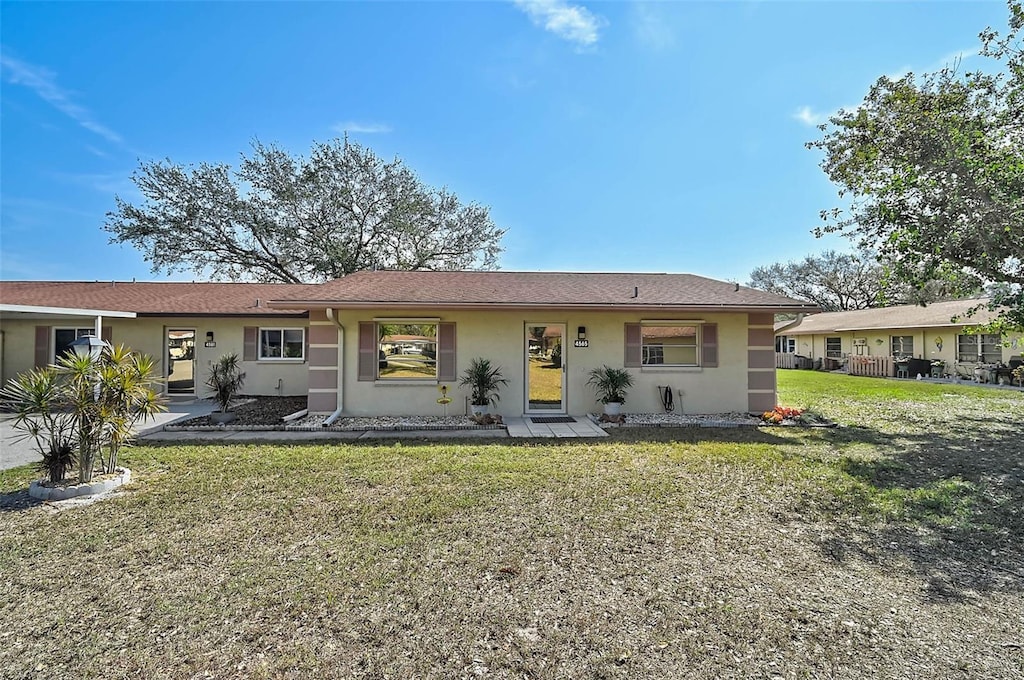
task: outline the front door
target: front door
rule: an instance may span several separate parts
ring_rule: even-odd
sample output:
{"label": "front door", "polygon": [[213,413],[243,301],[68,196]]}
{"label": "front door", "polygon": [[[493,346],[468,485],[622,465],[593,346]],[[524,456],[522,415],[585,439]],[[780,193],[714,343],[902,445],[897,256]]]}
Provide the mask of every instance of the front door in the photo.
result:
{"label": "front door", "polygon": [[195,394],[195,341],[196,333],[195,329],[167,329],[167,393],[172,395]]}
{"label": "front door", "polygon": [[563,356],[565,329],[565,324],[537,324],[526,324],[525,331],[525,374],[526,394],[525,413],[565,413],[565,362]]}

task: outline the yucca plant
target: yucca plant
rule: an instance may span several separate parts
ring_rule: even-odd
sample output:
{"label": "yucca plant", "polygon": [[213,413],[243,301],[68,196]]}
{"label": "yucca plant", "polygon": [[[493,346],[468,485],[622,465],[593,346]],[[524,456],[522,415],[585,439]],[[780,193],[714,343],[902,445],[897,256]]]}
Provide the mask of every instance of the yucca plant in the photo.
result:
{"label": "yucca plant", "polygon": [[13,428],[21,433],[20,439],[32,439],[35,447],[43,459],[40,467],[54,483],[63,481],[67,473],[74,466],[74,415],[70,410],[63,384],[55,367],[49,366],[22,373],[10,380],[0,393],[5,406],[15,413]]}
{"label": "yucca plant", "polygon": [[16,413],[14,427],[33,439],[43,459],[43,466],[53,481],[62,481],[70,466],[68,451],[77,452],[77,463],[80,482],[90,482],[98,461],[103,472],[114,473],[121,449],[129,444],[138,421],[164,410],[163,401],[153,388],[158,381],[155,361],[150,357],[136,353],[123,345],[115,348],[106,348],[95,356],[79,356],[73,353],[64,354],[54,365],[24,373],[9,381],[1,393],[5,404]]}
{"label": "yucca plant", "polygon": [[134,352],[125,346],[115,347],[106,347],[96,356],[79,356],[70,352],[57,361],[56,370],[65,381],[65,390],[75,421],[75,429],[79,445],[79,477],[82,482],[89,482],[98,461],[103,472],[114,473],[121,449],[130,443],[137,422],[165,410],[162,399],[153,389],[160,379],[156,376],[156,363],[151,357]]}
{"label": "yucca plant", "polygon": [[213,397],[221,413],[228,413],[232,401],[244,385],[246,374],[240,371],[240,361],[237,353],[223,355],[212,366],[206,384],[214,392]]}
{"label": "yucca plant", "polygon": [[153,389],[158,381],[156,361],[150,356],[139,354],[121,345],[107,351],[99,368],[99,415],[103,430],[101,436],[106,445],[107,455],[103,457],[102,465],[105,472],[111,473],[115,471],[121,449],[130,445],[138,422],[152,417],[166,409],[164,399]]}

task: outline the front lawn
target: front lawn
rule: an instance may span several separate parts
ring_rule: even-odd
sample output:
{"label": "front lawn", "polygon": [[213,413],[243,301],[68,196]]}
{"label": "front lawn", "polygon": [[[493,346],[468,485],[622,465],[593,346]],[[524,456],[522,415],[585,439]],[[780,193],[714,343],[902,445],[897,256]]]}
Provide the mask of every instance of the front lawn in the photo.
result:
{"label": "front lawn", "polygon": [[[1022,393],[780,370],[780,402],[813,409],[846,425],[836,430],[615,430],[609,441],[392,442],[296,446],[178,446],[137,448],[123,457],[137,476],[130,493],[90,506],[54,512],[44,505],[14,510],[0,502],[0,677],[391,677],[600,678],[697,677],[1019,677],[1024,671],[1024,442]],[[33,475],[24,468],[0,474],[0,494],[21,489]]]}

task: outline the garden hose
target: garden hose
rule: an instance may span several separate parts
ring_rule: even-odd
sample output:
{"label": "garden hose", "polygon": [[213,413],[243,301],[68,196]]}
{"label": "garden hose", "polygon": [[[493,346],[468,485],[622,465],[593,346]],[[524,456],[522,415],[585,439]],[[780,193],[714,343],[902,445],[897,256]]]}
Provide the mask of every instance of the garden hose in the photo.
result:
{"label": "garden hose", "polygon": [[674,400],[671,386],[657,386],[661,400],[663,408],[666,413],[674,411]]}

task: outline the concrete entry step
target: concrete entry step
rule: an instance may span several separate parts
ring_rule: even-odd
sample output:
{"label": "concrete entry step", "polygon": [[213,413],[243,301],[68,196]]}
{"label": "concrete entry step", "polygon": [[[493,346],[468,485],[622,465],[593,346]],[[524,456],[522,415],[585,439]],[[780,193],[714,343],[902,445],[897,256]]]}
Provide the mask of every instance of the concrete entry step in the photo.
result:
{"label": "concrete entry step", "polygon": [[586,417],[567,416],[568,422],[549,423],[545,422],[537,423],[532,417],[524,416],[522,417],[509,417],[504,419],[509,436],[513,438],[588,438],[607,437],[608,433]]}

